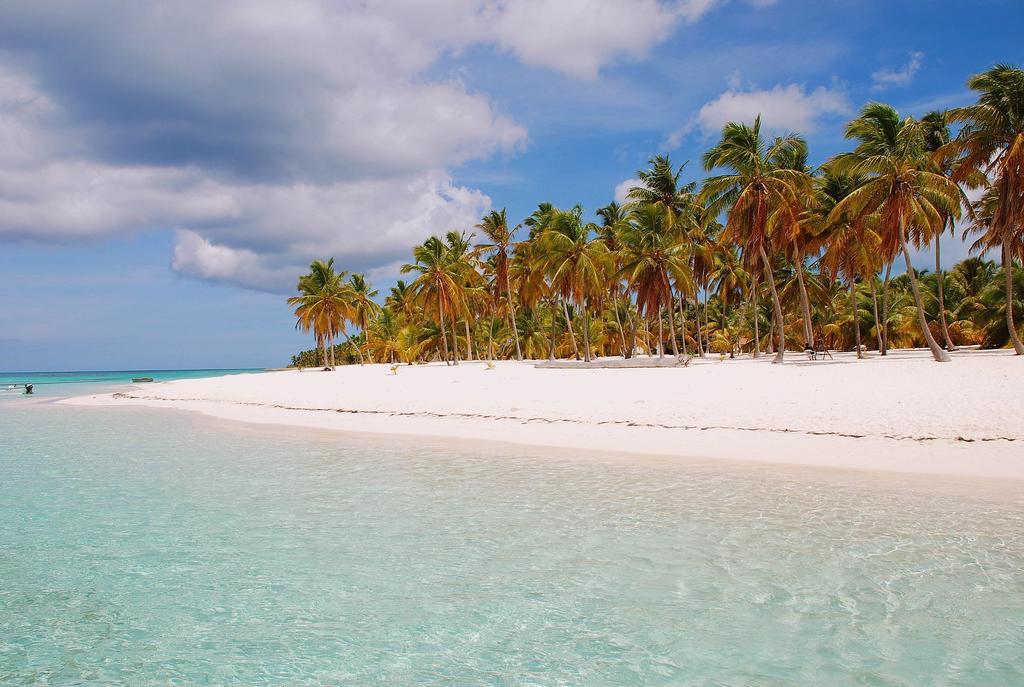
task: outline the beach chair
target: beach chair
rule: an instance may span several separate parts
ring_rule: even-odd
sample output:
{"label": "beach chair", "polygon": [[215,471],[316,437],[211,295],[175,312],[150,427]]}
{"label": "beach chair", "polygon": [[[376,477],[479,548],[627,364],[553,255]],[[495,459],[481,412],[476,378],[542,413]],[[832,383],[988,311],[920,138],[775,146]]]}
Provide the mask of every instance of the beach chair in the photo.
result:
{"label": "beach chair", "polygon": [[826,357],[830,359],[834,359],[832,355],[828,349],[823,345],[825,344],[819,342],[815,346],[813,350],[815,356],[814,360],[819,358],[823,360]]}

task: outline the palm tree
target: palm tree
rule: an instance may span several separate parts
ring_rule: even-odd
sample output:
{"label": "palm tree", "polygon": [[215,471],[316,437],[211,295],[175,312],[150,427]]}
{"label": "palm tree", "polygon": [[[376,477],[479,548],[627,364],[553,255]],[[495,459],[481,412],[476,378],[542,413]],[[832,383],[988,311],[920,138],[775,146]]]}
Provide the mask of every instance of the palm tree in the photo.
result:
{"label": "palm tree", "polygon": [[[856,283],[858,279],[868,278],[874,280],[876,261],[881,239],[871,226],[870,217],[842,212],[833,216],[833,209],[866,181],[864,177],[839,174],[830,166],[824,166],[821,177],[816,180],[816,202],[811,214],[824,243],[824,250],[820,262],[821,269],[835,279],[841,276],[847,280],[854,333],[854,344],[858,359],[862,357],[860,342],[860,328],[856,292]],[[876,303],[875,310],[876,325],[878,316]]]}
{"label": "palm tree", "polygon": [[[467,359],[473,361],[472,339],[469,320],[472,315],[472,310],[469,306],[469,297],[479,295],[480,274],[477,272],[475,256],[471,253],[471,242],[473,237],[456,231],[449,231],[446,235],[446,242],[448,255],[454,269],[460,276],[461,284],[463,288],[464,306],[460,313],[466,318],[463,320],[467,351]],[[453,349],[455,364],[459,362],[459,354],[456,330],[457,322],[453,321],[452,325],[453,335]]]}
{"label": "palm tree", "polygon": [[701,195],[714,215],[728,208],[727,238],[742,246],[751,269],[760,266],[770,287],[777,328],[778,351],[774,362],[783,363],[785,340],[783,312],[769,254],[778,242],[774,229],[786,223],[798,221],[794,214],[799,204],[800,190],[810,184],[810,179],[806,172],[781,167],[780,163],[798,149],[807,147],[802,138],[792,134],[777,138],[769,144],[761,136],[761,120],[759,115],[752,126],[729,122],[723,128],[721,140],[703,156],[706,171],[722,168],[730,169],[733,173],[713,176],[705,181]]}
{"label": "palm tree", "polygon": [[[965,237],[972,232],[981,234],[971,247],[972,252],[1000,251],[1004,278],[1004,303],[1003,307],[1008,340],[1019,356],[1022,352],[1020,338],[1014,323],[1013,314],[1013,297],[1014,259],[1018,257],[1024,259],[1024,234],[1015,234],[1005,225],[999,225],[996,220],[1000,204],[998,187],[992,185],[978,201],[971,205],[971,224],[965,231]],[[989,301],[995,302],[990,296]]]}
{"label": "palm tree", "polygon": [[[366,331],[368,322],[380,312],[380,306],[372,299],[379,293],[371,287],[362,274],[356,273],[350,276],[348,284],[350,288],[350,303],[351,321],[359,327],[361,331]],[[360,364],[364,363],[362,352],[357,348]]]}
{"label": "palm tree", "polygon": [[[419,274],[411,285],[414,298],[422,304],[425,309],[430,308],[438,314],[440,327],[440,334],[445,362],[449,363],[449,350],[447,340],[446,322],[450,320],[454,323],[458,316],[465,311],[465,290],[463,284],[463,266],[452,258],[448,245],[436,236],[431,236],[422,244],[413,249],[414,263],[403,265],[401,269],[402,274],[415,272]],[[454,362],[458,363],[457,357]]]}
{"label": "palm tree", "polygon": [[[315,260],[310,264],[310,273],[300,276],[297,286],[299,295],[288,298],[287,303],[295,308],[295,314],[297,319],[296,328],[307,332],[312,330],[318,347],[322,349],[322,360],[324,368],[333,368],[333,339],[339,331],[344,331],[344,322],[351,316],[351,297],[350,288],[343,281],[344,273],[337,273],[334,269],[334,258],[327,261]],[[331,359],[327,360],[329,348]]]}
{"label": "palm tree", "polygon": [[[950,133],[947,112],[933,111],[922,117],[921,122],[924,129],[925,149],[931,156],[937,172],[948,178],[952,177],[952,169],[949,155],[944,153],[944,147],[950,142]],[[953,224],[952,217],[943,213],[943,226],[934,235],[936,290],[939,322],[947,350],[956,350],[949,331],[946,313],[943,274],[941,263],[941,236],[948,227],[951,231]]]}
{"label": "palm tree", "polygon": [[938,345],[928,326],[923,302],[908,245],[913,231],[919,243],[926,243],[944,224],[944,213],[955,217],[959,216],[960,190],[952,181],[931,170],[925,146],[924,128],[912,118],[901,119],[893,107],[879,103],[869,103],[862,111],[861,115],[846,126],[845,136],[860,141],[853,152],[840,154],[833,161],[837,171],[864,174],[868,180],[833,208],[833,216],[848,212],[855,216],[876,212],[880,215],[880,235],[895,237],[904,258],[922,335],[937,362],[949,362],[949,354]]}
{"label": "palm tree", "polygon": [[[668,307],[670,338],[674,355],[679,356],[673,312],[672,284],[689,290],[693,286],[689,265],[689,254],[685,244],[676,240],[669,230],[671,209],[657,204],[638,206],[634,211],[632,220],[621,236],[623,265],[620,270],[635,293],[638,308],[646,316],[653,312],[657,318],[659,329],[659,342],[663,341],[661,314],[664,308]],[[663,353],[663,343],[659,347],[659,358]]]}
{"label": "palm tree", "polygon": [[589,307],[593,298],[600,298],[609,259],[608,249],[602,241],[591,238],[600,231],[595,224],[582,222],[582,208],[578,205],[569,211],[555,210],[547,222],[547,226],[539,237],[543,248],[542,263],[550,275],[554,289],[565,300],[571,300],[582,310],[583,318],[584,360],[589,362],[591,358],[589,330]]}
{"label": "palm tree", "polygon": [[1024,258],[1018,247],[1024,242],[1024,70],[1001,63],[968,80],[968,86],[978,93],[978,103],[949,112],[951,121],[964,124],[956,139],[949,145],[951,152],[962,156],[953,179],[965,182],[969,174],[979,170],[992,180],[991,217],[985,223],[987,245],[1000,244],[1005,278],[1006,300],[1005,315],[1011,342],[1017,355],[1024,355],[1024,346],[1013,322],[1012,301],[1014,258]]}
{"label": "palm tree", "polygon": [[509,271],[510,251],[515,245],[513,241],[515,229],[510,231],[508,227],[506,208],[499,211],[492,211],[475,226],[482,231],[490,242],[476,245],[476,250],[481,253],[489,253],[492,259],[495,280],[495,291],[504,290],[514,339],[516,360],[522,361],[522,352],[516,320],[515,302],[512,296],[511,283]]}

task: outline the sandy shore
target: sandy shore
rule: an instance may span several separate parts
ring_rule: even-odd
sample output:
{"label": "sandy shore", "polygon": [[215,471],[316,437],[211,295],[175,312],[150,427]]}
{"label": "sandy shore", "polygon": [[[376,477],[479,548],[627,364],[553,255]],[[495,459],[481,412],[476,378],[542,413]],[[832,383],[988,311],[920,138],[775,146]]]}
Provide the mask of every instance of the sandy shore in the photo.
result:
{"label": "sandy shore", "polygon": [[482,364],[401,366],[394,376],[386,365],[345,366],[333,373],[288,371],[187,380],[134,387],[122,394],[79,397],[62,402],[89,405],[141,405],[191,410],[239,421],[390,434],[444,436],[570,448],[919,473],[1024,479],[1024,361],[1005,351],[955,353],[952,364],[933,364],[926,351],[898,351],[885,358],[874,356],[858,362],[851,354],[836,354],[834,361],[811,362],[796,354],[782,367],[766,360],[696,360],[688,368],[650,369],[537,369],[532,363],[498,362],[492,370]]}

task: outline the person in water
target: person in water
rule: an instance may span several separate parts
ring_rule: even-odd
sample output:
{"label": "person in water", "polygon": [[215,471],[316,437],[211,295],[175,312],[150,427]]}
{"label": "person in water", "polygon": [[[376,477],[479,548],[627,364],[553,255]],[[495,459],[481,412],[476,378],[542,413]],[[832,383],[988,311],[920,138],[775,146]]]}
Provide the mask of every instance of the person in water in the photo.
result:
{"label": "person in water", "polygon": [[29,383],[28,382],[25,386],[25,395],[29,395],[33,394],[34,386],[33,384]]}

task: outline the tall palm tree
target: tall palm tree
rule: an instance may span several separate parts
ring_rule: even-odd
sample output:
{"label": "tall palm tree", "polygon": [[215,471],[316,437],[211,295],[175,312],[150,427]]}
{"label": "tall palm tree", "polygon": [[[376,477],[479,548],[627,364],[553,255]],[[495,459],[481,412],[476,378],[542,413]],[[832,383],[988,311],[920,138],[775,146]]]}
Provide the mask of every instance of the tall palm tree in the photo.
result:
{"label": "tall palm tree", "polygon": [[554,288],[564,299],[573,301],[583,313],[584,360],[589,362],[591,358],[589,330],[589,308],[593,299],[600,298],[609,262],[608,249],[602,241],[592,238],[600,231],[596,224],[582,222],[582,207],[577,206],[570,210],[555,210],[540,237],[543,253],[542,260],[546,270],[550,274]]}
{"label": "tall palm tree", "polygon": [[[422,244],[413,249],[414,262],[402,266],[401,273],[418,273],[411,285],[414,297],[425,308],[437,313],[439,318],[440,334],[445,362],[449,364],[450,356],[447,337],[446,322],[454,322],[466,309],[463,267],[458,261],[454,260],[446,243],[436,236],[431,236]],[[458,363],[457,357],[454,362]]]}
{"label": "tall palm tree", "polygon": [[[679,356],[673,313],[674,307],[672,292],[673,283],[688,290],[692,287],[687,246],[676,239],[669,229],[671,209],[657,204],[638,206],[633,213],[633,219],[621,235],[623,264],[621,270],[636,295],[637,306],[645,316],[654,313],[657,318],[659,329],[659,340],[663,342],[661,312],[668,307],[670,338],[674,355]],[[663,353],[663,343],[659,348],[659,356]]]}
{"label": "tall palm tree", "polygon": [[1024,348],[1013,321],[1012,300],[1014,259],[1024,257],[1015,247],[1024,242],[1024,228],[1024,70],[1003,63],[968,79],[968,86],[978,93],[978,103],[950,111],[950,121],[964,124],[955,141],[949,144],[951,151],[962,158],[953,179],[965,181],[968,175],[979,170],[991,179],[993,191],[991,217],[987,222],[986,236],[1000,243],[1005,276],[1006,302],[1005,314],[1011,342],[1017,355],[1024,355]]}
{"label": "tall palm tree", "polygon": [[[949,154],[944,152],[945,147],[950,141],[950,132],[947,113],[942,111],[932,111],[922,117],[921,122],[924,129],[925,149],[931,156],[936,171],[950,179],[953,173]],[[949,331],[945,305],[944,280],[941,262],[941,237],[947,228],[952,232],[953,222],[952,217],[942,212],[944,222],[940,230],[935,233],[934,238],[936,295],[938,303],[938,319],[947,350],[956,350]]]}
{"label": "tall palm tree", "polygon": [[[351,298],[350,287],[343,282],[344,273],[337,273],[334,269],[334,258],[327,261],[315,260],[310,264],[310,272],[300,277],[297,286],[299,295],[288,298],[287,303],[294,307],[297,320],[296,327],[307,332],[312,330],[317,343],[317,347],[322,349],[322,360],[324,368],[333,368],[333,340],[337,333],[344,331],[344,322],[351,317]],[[328,349],[332,357],[328,360]]]}
{"label": "tall palm tree", "polygon": [[998,224],[996,218],[1000,203],[998,187],[992,186],[987,189],[982,198],[971,205],[971,224],[965,231],[965,236],[971,233],[981,234],[971,246],[971,252],[984,253],[990,250],[1000,252],[1004,276],[1004,291],[1005,305],[1003,306],[1008,338],[1019,356],[1020,337],[1014,323],[1013,314],[1013,283],[1015,264],[1015,258],[1024,259],[1024,235],[1020,234],[1015,235],[1005,224]]}
{"label": "tall palm tree", "polygon": [[499,211],[491,211],[475,227],[481,230],[490,242],[477,244],[476,251],[490,255],[493,265],[496,291],[504,290],[514,339],[516,360],[522,360],[522,352],[516,320],[515,301],[512,296],[511,281],[509,272],[510,252],[515,245],[513,240],[515,229],[510,230],[508,226],[506,208]]}
{"label": "tall palm tree", "polygon": [[807,147],[800,136],[789,134],[767,143],[761,135],[761,118],[757,116],[752,126],[730,122],[723,127],[721,140],[703,156],[706,171],[722,168],[730,169],[731,173],[712,176],[705,180],[701,195],[714,215],[728,208],[726,231],[728,239],[742,246],[751,268],[760,267],[770,288],[777,327],[778,350],[774,362],[783,363],[785,348],[784,318],[770,255],[779,242],[777,228],[798,219],[794,216],[802,189],[811,183],[806,172],[786,168],[780,165],[794,150]]}
{"label": "tall palm tree", "polygon": [[955,217],[959,216],[960,191],[954,182],[931,170],[924,140],[924,128],[913,118],[902,119],[893,107],[879,103],[870,103],[862,110],[861,115],[846,126],[845,136],[859,142],[854,152],[839,154],[833,161],[837,171],[863,174],[869,179],[833,208],[833,216],[848,212],[856,216],[866,212],[880,214],[880,234],[895,237],[904,258],[922,335],[937,362],[949,362],[949,354],[938,345],[928,326],[917,277],[912,264],[909,246],[912,232],[918,243],[926,243],[943,226],[943,212]]}
{"label": "tall palm tree", "polygon": [[[880,238],[873,228],[869,216],[852,214],[845,212],[833,214],[834,208],[865,181],[865,177],[840,174],[827,164],[816,182],[816,201],[811,215],[825,247],[820,260],[821,269],[833,279],[842,277],[846,279],[850,294],[851,322],[854,332],[854,344],[858,359],[862,358],[856,291],[857,279],[874,279],[880,242]],[[877,324],[878,314],[876,305],[875,318]]]}
{"label": "tall palm tree", "polygon": [[[355,273],[350,276],[348,283],[349,289],[351,320],[365,333],[368,324],[380,311],[380,306],[372,299],[378,294],[366,280],[363,274]],[[361,350],[356,348],[361,365],[365,362]]]}

